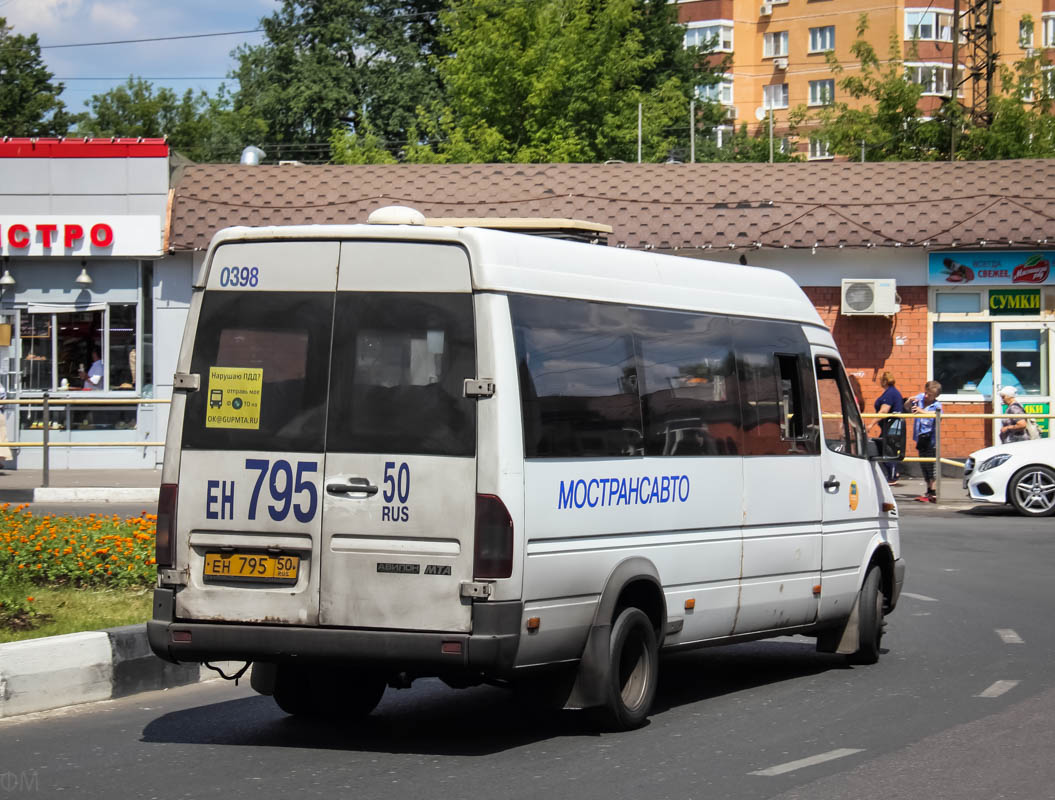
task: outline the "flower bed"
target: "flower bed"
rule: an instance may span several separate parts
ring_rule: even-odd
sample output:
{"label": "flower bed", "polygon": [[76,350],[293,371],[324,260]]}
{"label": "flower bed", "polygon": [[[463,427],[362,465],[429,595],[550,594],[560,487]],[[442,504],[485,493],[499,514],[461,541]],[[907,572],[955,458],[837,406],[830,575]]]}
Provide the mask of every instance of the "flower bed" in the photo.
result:
{"label": "flower bed", "polygon": [[25,505],[0,504],[0,624],[13,620],[23,624],[33,617],[32,586],[63,586],[118,589],[147,588],[154,584],[156,573],[154,550],[156,515],[144,513],[137,517],[123,519],[116,515],[91,515],[79,517],[33,515]]}

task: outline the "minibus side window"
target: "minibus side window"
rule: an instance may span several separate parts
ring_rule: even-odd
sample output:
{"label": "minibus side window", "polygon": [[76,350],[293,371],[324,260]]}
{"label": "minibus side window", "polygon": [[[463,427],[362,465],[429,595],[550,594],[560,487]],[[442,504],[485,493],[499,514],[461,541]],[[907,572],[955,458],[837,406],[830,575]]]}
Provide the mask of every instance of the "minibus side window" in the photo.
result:
{"label": "minibus side window", "polygon": [[815,364],[822,419],[821,424],[826,445],[832,451],[863,458],[867,452],[864,427],[859,414],[856,402],[841,364],[836,359],[825,356],[817,356]]}
{"label": "minibus side window", "polygon": [[[323,444],[333,296],[323,292],[267,292],[211,291],[203,297],[194,343],[191,371],[201,376],[201,390],[188,394],[184,424],[183,446],[187,449],[322,452]],[[227,398],[219,371],[238,369],[259,370],[259,417],[238,422],[240,414]]]}
{"label": "minibus side window", "polygon": [[327,440],[328,452],[472,456],[476,450],[476,400],[464,396],[464,380],[477,376],[472,298],[470,293],[338,292],[335,318]]}
{"label": "minibus side window", "polygon": [[645,454],[653,456],[668,455],[739,455],[743,450],[738,386],[728,318],[713,315],[645,309],[631,309],[631,317],[641,365],[640,389],[645,432]]}
{"label": "minibus side window", "polygon": [[800,327],[794,324],[760,320],[732,319],[731,324],[735,346],[744,436],[744,454],[749,455],[815,455],[819,452],[816,434],[816,402],[811,380],[803,380],[809,358],[808,344]]}
{"label": "minibus side window", "polygon": [[638,392],[636,358],[625,307],[579,300],[515,295],[510,297],[523,410],[525,450],[527,458],[565,457],[642,456],[644,447]]}

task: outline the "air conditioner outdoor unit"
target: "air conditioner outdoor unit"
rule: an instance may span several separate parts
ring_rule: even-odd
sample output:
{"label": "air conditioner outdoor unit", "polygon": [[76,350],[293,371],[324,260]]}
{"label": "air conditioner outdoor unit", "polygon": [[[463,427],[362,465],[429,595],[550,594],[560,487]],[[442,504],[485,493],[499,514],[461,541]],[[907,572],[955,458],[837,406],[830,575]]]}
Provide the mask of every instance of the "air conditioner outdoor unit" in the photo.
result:
{"label": "air conditioner outdoor unit", "polygon": [[768,2],[763,2],[760,8],[760,16],[767,16],[771,15],[772,11],[772,4]]}
{"label": "air conditioner outdoor unit", "polygon": [[845,315],[893,315],[900,311],[895,279],[875,279],[862,278],[858,279],[841,279],[841,313]]}
{"label": "air conditioner outdoor unit", "polygon": [[727,106],[725,109],[725,119],[735,120],[737,117],[737,108],[734,106]]}
{"label": "air conditioner outdoor unit", "polygon": [[775,70],[786,70],[788,66],[788,59],[784,57],[773,58],[773,65]]}

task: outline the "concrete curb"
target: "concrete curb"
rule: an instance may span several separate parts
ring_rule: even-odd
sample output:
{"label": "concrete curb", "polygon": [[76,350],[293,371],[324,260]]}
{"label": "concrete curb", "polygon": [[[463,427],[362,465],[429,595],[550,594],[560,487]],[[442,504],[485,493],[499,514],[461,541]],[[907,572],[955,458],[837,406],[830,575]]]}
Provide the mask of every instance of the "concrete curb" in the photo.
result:
{"label": "concrete curb", "polygon": [[159,488],[142,488],[124,487],[118,488],[64,487],[33,488],[31,502],[40,503],[142,503],[146,506],[157,507]]}
{"label": "concrete curb", "polygon": [[94,701],[120,698],[139,693],[185,685],[216,677],[215,673],[197,664],[170,664],[154,656],[148,645],[145,623],[100,631],[78,633],[0,644],[0,718],[4,718]]}

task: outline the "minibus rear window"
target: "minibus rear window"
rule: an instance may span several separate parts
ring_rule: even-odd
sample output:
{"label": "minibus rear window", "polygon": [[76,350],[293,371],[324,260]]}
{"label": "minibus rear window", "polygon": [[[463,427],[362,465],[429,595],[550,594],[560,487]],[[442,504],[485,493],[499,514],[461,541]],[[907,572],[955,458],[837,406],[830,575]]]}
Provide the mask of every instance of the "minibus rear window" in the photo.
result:
{"label": "minibus rear window", "polygon": [[299,293],[214,291],[204,294],[192,357],[192,371],[200,376],[201,389],[189,395],[185,413],[183,447],[190,449],[231,450],[273,450],[299,452],[322,452],[333,299],[332,293]]}
{"label": "minibus rear window", "polygon": [[474,323],[471,293],[339,292],[337,297],[327,444],[329,452],[472,456],[476,449],[476,400],[464,396],[464,380],[476,377]]}

